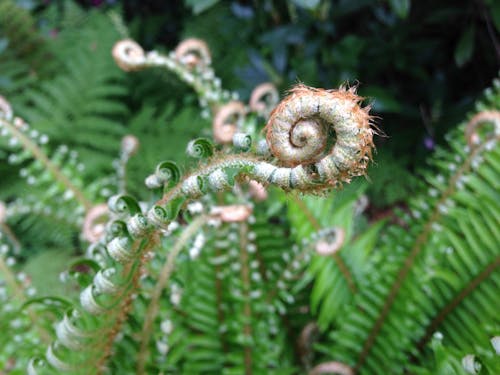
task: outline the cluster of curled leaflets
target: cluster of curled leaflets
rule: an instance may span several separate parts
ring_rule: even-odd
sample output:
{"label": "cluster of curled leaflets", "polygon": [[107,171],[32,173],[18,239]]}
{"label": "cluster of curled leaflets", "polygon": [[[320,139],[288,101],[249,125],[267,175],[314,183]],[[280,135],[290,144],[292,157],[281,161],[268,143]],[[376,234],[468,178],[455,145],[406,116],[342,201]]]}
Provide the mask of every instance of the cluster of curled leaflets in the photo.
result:
{"label": "cluster of curled leaflets", "polygon": [[[101,238],[89,248],[90,257],[96,259],[100,268],[93,281],[81,294],[81,308],[68,313],[57,326],[57,340],[48,347],[45,360],[33,359],[29,367],[29,374],[47,373],[49,364],[54,368],[80,374],[77,363],[93,364],[94,372],[85,369],[86,373],[100,373],[111,353],[112,342],[120,330],[132,302],[132,296],[137,287],[144,256],[156,248],[160,231],[166,229],[188,202],[209,193],[226,191],[234,188],[237,181],[256,181],[249,186],[257,198],[263,194],[261,186],[275,185],[287,191],[316,192],[333,188],[365,173],[373,148],[373,133],[369,108],[360,106],[362,98],[357,96],[354,89],[324,90],[299,85],[292,89],[287,97],[272,110],[265,128],[266,144],[253,145],[249,136],[238,133],[233,134],[232,143],[237,152],[214,153],[210,146],[203,142],[195,142],[187,149],[203,158],[199,166],[183,177],[174,162],[162,162],[146,180],[146,185],[158,192],[161,198],[146,211],[132,196],[122,195],[113,197],[108,204],[113,221],[104,227],[104,234],[97,233],[95,238]],[[145,53],[133,40],[118,42],[112,52],[119,66],[129,72],[152,66],[162,66],[177,73],[194,86],[215,109],[216,116],[224,109],[222,91],[213,84],[214,91],[207,91],[207,67],[210,63],[210,55],[204,43],[194,41],[168,56],[162,56],[155,52]],[[251,211],[244,205],[214,207],[210,214],[228,222],[244,221]],[[276,99],[277,94],[265,87],[251,100],[256,112],[265,115],[269,108],[266,104]],[[102,209],[96,209],[94,220],[106,212]],[[322,252],[336,252],[333,245]],[[87,327],[90,321],[95,323],[90,331]],[[341,240],[341,233],[334,237]]]}

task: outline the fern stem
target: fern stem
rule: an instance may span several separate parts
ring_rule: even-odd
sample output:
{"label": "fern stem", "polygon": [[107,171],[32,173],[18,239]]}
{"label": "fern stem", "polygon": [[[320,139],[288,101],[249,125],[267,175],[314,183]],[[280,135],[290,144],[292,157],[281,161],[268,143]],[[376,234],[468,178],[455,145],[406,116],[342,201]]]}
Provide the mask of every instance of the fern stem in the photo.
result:
{"label": "fern stem", "polygon": [[145,316],[140,338],[141,346],[137,358],[137,374],[141,375],[146,373],[145,371],[146,361],[148,357],[149,347],[154,321],[158,313],[159,307],[159,302],[163,291],[166,287],[175,266],[175,260],[186,244],[208,220],[210,216],[199,216],[192,222],[186,228],[174,245],[168,255],[167,260],[161,270],[157,282],[153,291],[149,305]]}
{"label": "fern stem", "polygon": [[85,211],[88,211],[92,206],[91,202],[87,200],[82,191],[79,190],[67,177],[47,156],[39,147],[14,126],[7,121],[0,119],[0,121],[23,145],[27,150],[31,152],[36,159],[45,166],[45,167],[55,178],[55,179],[73,193],[77,201],[84,207]]}
{"label": "fern stem", "polygon": [[[345,263],[342,258],[338,253],[334,253],[332,256],[337,265],[347,282],[348,286],[352,293],[357,293],[357,288],[353,276],[348,267]],[[292,195],[292,198],[299,207],[311,224],[315,231],[319,231],[323,228],[311,211],[303,201],[301,198],[295,195]]]}
{"label": "fern stem", "polygon": [[[141,266],[135,267],[134,273],[131,278],[131,284],[127,291],[122,297],[122,301],[119,306],[117,313],[114,319],[112,319],[114,322],[111,328],[107,332],[105,339],[105,345],[101,352],[102,353],[96,362],[95,366],[98,375],[102,374],[104,366],[112,351],[113,342],[120,331],[123,324],[126,321],[128,313],[132,305],[133,297],[133,292],[139,288],[139,279],[142,270],[142,264],[144,260],[144,255],[140,260]],[[158,234],[153,234],[147,237],[148,239],[146,243],[142,246],[141,252],[143,255],[153,248],[157,246],[158,242]],[[124,269],[122,273],[124,276],[128,275],[135,266],[132,264],[128,264]]]}
{"label": "fern stem", "polygon": [[423,227],[422,231],[417,237],[413,247],[394,280],[389,293],[386,299],[379,315],[373,327],[364,343],[355,367],[356,372],[361,368],[368,356],[371,350],[389,312],[416,258],[424,247],[432,231],[433,224],[438,221],[442,214],[439,209],[440,205],[444,203],[456,190],[457,182],[464,174],[468,172],[471,167],[471,163],[475,156],[485,149],[485,145],[489,142],[484,141],[483,144],[472,150],[461,166],[454,175],[450,178],[448,186],[434,207],[434,210],[426,224]]}
{"label": "fern stem", "polygon": [[[445,305],[429,324],[424,335],[418,343],[417,348],[419,352],[422,352],[425,346],[435,331],[451,312],[488,277],[500,266],[500,255],[495,260],[486,266],[486,268],[468,283],[449,303]],[[416,358],[412,358],[412,360],[416,360]]]}
{"label": "fern stem", "polygon": [[[249,295],[251,286],[250,281],[249,258],[247,249],[248,243],[248,225],[245,221],[240,224],[240,251],[241,275],[243,286],[244,308],[243,313],[245,317],[244,334],[247,338],[251,338],[252,334],[251,321],[251,313],[250,297]],[[244,348],[244,357],[245,375],[252,375],[252,347],[247,344]]]}

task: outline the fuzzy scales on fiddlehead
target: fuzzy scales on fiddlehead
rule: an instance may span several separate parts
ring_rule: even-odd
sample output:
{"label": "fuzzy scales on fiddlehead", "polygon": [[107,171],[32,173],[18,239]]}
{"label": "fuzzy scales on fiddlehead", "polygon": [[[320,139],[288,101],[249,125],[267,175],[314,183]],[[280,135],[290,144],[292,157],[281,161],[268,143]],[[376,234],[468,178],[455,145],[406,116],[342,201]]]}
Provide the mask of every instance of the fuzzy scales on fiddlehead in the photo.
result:
{"label": "fuzzy scales on fiddlehead", "polygon": [[[148,177],[146,185],[163,196],[149,208],[143,208],[130,196],[121,194],[108,201],[112,221],[106,227],[106,233],[89,248],[89,257],[95,260],[99,268],[92,282],[83,291],[80,296],[81,308],[67,313],[64,320],[58,325],[57,339],[47,350],[46,361],[34,360],[30,363],[29,374],[53,373],[49,367],[78,374],[100,374],[106,371],[106,363],[112,352],[113,342],[122,330],[131,306],[147,256],[159,246],[159,235],[176,217],[189,201],[210,193],[217,193],[232,189],[237,181],[253,181],[263,185],[275,185],[287,191],[316,192],[334,188],[356,176],[364,174],[373,146],[373,136],[368,109],[360,106],[361,98],[356,95],[354,89],[324,90],[298,85],[271,114],[267,127],[267,146],[253,147],[249,134],[235,133],[223,152],[217,153],[206,142],[196,141],[187,148],[189,152],[199,158],[209,158],[183,178],[175,163],[167,161],[159,164],[154,174]],[[209,55],[202,51],[193,57],[176,54],[164,57],[154,52],[146,53],[135,42],[128,40],[117,43],[112,53],[120,67],[129,71],[151,66],[162,66],[175,72],[194,87],[200,97],[217,110],[224,99],[222,92],[207,76],[212,77]],[[228,212],[227,207],[214,215],[226,215],[229,221],[234,221],[237,214],[248,214],[246,206],[231,206],[232,212]],[[93,329],[88,331],[89,322],[93,322]],[[231,142],[235,153],[230,152]],[[264,148],[271,152],[260,152]]]}

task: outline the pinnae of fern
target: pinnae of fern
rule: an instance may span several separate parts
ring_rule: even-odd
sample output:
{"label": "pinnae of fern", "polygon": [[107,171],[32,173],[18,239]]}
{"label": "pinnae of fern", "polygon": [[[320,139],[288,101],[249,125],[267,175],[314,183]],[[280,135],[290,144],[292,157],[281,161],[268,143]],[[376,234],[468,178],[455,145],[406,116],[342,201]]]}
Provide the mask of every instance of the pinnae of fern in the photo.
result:
{"label": "pinnae of fern", "polygon": [[180,43],[176,48],[174,53],[177,60],[184,65],[188,66],[190,70],[196,67],[202,68],[211,64],[211,55],[208,47],[206,43],[200,39],[192,38],[188,38]]}
{"label": "pinnae of fern", "polygon": [[468,123],[465,129],[465,136],[469,147],[472,149],[478,146],[481,142],[481,137],[478,132],[479,129],[489,123],[493,124],[493,131],[496,137],[500,135],[500,111],[492,110],[480,112],[473,117]]}
{"label": "pinnae of fern", "polygon": [[274,84],[267,82],[268,83],[263,83],[255,87],[251,94],[249,105],[250,109],[255,112],[262,116],[267,117],[278,103],[279,101],[279,93]]}
{"label": "pinnae of fern", "polygon": [[238,127],[238,122],[243,118],[246,113],[245,105],[239,101],[231,101],[218,109],[213,121],[213,136],[216,142],[223,144],[231,144]]}

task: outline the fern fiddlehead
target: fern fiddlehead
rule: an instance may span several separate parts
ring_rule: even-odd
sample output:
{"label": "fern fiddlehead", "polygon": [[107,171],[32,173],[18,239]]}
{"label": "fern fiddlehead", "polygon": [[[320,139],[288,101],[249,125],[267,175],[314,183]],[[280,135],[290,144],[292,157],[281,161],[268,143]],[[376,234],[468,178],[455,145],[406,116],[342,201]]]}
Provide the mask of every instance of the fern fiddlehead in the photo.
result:
{"label": "fern fiddlehead", "polygon": [[[110,201],[110,209],[121,218],[108,227],[106,238],[94,246],[103,247],[101,253],[105,258],[102,269],[81,295],[82,310],[72,316],[72,326],[68,329],[57,331],[58,339],[48,350],[47,361],[57,369],[78,372],[79,367],[75,363],[85,363],[87,374],[89,366],[94,369],[92,373],[102,373],[114,339],[119,332],[127,314],[145,258],[143,254],[156,248],[158,232],[176,218],[180,208],[188,201],[211,191],[215,192],[229,190],[237,179],[248,178],[266,185],[273,184],[285,190],[317,191],[334,187],[364,173],[373,144],[368,111],[359,105],[360,99],[353,91],[343,89],[336,91],[312,89],[301,86],[273,112],[267,127],[267,141],[278,165],[249,154],[242,153],[233,155],[213,156],[208,162],[182,179],[173,163],[162,163],[155,174],[165,191],[164,196],[144,214],[136,202],[130,196],[120,196]],[[311,144],[322,144],[324,149],[314,149],[322,157],[296,156],[302,152],[300,145],[308,151]],[[282,152],[282,145],[291,138],[298,144],[284,147],[297,153]],[[86,332],[84,327],[92,320],[99,327],[91,332]],[[75,342],[88,349],[73,353]],[[295,130],[297,134],[291,136],[287,133]],[[31,362],[40,366],[40,360]]]}

